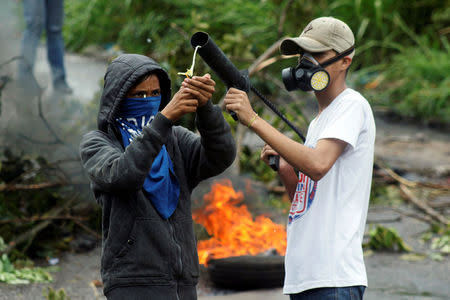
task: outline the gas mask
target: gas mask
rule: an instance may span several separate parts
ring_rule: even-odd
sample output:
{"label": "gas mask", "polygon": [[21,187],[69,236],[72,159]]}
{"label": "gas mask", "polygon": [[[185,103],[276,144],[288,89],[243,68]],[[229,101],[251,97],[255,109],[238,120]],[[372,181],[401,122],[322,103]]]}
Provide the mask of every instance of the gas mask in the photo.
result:
{"label": "gas mask", "polygon": [[339,60],[352,52],[355,46],[352,47],[322,63],[323,64],[319,64],[310,53],[305,52],[302,56],[298,65],[294,68],[287,68],[282,70],[282,78],[285,86],[288,91],[299,89],[306,92],[314,90],[315,91],[322,91],[328,86],[330,79],[329,73],[325,70],[325,67]]}

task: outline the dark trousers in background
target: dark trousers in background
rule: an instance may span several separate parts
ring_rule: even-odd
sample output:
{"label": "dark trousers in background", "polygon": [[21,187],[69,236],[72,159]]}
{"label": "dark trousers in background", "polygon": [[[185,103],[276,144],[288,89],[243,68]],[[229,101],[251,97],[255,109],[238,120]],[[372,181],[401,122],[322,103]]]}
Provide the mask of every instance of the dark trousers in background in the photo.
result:
{"label": "dark trousers in background", "polygon": [[21,53],[23,60],[19,61],[18,70],[18,79],[27,81],[30,72],[32,72],[36,56],[37,48],[44,30],[45,29],[47,41],[47,56],[52,73],[52,77],[54,84],[65,82],[64,53],[64,44],[62,35],[62,31],[64,15],[63,0],[23,0],[23,7],[26,26],[23,36],[21,47]]}

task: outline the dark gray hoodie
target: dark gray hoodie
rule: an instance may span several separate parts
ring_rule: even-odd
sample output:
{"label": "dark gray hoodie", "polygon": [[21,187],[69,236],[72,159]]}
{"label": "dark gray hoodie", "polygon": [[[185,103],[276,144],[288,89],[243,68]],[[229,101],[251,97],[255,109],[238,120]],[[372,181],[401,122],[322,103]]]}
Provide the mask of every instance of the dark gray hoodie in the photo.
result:
{"label": "dark gray hoodie", "polygon": [[[114,122],[120,102],[124,100],[128,90],[136,84],[142,77],[150,72],[156,72],[159,78],[162,92],[161,110],[171,99],[170,80],[166,72],[154,61],[146,56],[130,54],[120,56],[110,64],[105,75],[105,82],[98,115],[98,130],[92,131],[83,136],[80,146],[80,152],[83,165],[90,179],[92,188],[96,198],[103,209],[102,225],[103,231],[103,248],[101,262],[101,272],[106,296],[114,288],[140,286],[141,290],[147,288],[154,299],[196,299],[195,288],[199,274],[198,258],[192,220],[190,195],[194,187],[202,180],[216,175],[224,171],[233,162],[236,153],[234,141],[229,126],[222,116],[221,109],[210,102],[196,110],[196,123],[200,136],[180,126],[176,126],[159,112],[154,119],[132,143],[125,150],[122,144],[121,137]],[[142,189],[144,181],[156,156],[160,152],[162,145],[166,147],[174,166],[174,170],[180,186],[180,194],[177,208],[169,219],[165,220],[157,213],[150,200],[146,198]]]}

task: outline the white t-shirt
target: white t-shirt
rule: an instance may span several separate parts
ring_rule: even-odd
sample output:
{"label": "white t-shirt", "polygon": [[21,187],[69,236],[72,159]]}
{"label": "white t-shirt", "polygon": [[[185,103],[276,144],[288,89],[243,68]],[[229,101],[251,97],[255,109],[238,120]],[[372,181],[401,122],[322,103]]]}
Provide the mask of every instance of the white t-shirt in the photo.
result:
{"label": "white t-shirt", "polygon": [[363,96],[349,87],[331,102],[311,123],[308,129],[305,145],[314,148],[320,139],[333,138],[345,141],[347,145],[344,151],[324,177],[317,182],[315,182],[299,171],[299,180],[291,207],[287,229],[287,249],[285,259],[286,273],[283,292],[287,294],[294,294],[310,289],[322,287],[339,287],[359,285],[367,286],[367,277],[363,257],[362,242],[367,214],[370,193],[374,156],[375,124],[371,107]]}

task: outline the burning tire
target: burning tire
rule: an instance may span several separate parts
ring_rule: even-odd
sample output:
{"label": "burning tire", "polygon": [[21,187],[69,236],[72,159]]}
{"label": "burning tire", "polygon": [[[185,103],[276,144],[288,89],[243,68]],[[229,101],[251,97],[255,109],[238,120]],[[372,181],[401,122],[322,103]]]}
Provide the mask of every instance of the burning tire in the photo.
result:
{"label": "burning tire", "polygon": [[238,256],[236,257],[232,257],[220,259],[211,259],[208,263],[208,271],[211,281],[216,285],[223,288],[238,290],[279,287],[283,286],[285,272],[284,269],[284,256]]}

